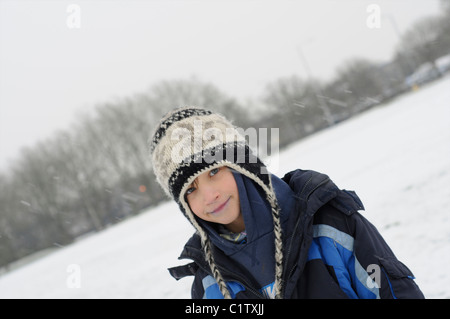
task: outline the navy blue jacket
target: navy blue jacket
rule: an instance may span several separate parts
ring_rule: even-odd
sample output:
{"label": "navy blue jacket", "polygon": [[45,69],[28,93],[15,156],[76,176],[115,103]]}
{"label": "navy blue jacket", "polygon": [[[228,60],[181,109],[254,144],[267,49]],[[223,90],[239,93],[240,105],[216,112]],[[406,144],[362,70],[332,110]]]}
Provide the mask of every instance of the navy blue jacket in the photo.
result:
{"label": "navy blue jacket", "polygon": [[[284,252],[283,287],[282,294],[285,298],[425,298],[415,282],[412,272],[402,263],[396,257],[374,226],[357,211],[365,209],[355,192],[338,189],[328,176],[312,171],[296,170],[284,175],[283,180],[295,194],[295,203],[289,213],[282,216],[282,221]],[[198,234],[194,234],[186,244],[179,259],[192,259],[193,263],[168,269],[177,280],[189,275],[195,275],[191,293],[193,298],[223,298],[205,260]],[[233,298],[266,298],[271,297],[270,285],[262,287],[249,270],[232,261],[223,251],[213,244],[213,252],[216,263],[227,284]]]}

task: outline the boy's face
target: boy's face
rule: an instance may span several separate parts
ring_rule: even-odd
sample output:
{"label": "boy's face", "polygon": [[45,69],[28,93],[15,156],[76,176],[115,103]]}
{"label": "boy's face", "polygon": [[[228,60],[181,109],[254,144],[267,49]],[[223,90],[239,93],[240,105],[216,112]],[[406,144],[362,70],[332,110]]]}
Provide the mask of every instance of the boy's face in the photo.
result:
{"label": "boy's face", "polygon": [[219,167],[206,172],[198,176],[194,182],[190,186],[186,192],[187,201],[191,209],[196,216],[204,220],[225,225],[231,232],[239,232],[244,231],[245,227],[240,209],[239,192],[233,175],[230,169],[226,167]]}

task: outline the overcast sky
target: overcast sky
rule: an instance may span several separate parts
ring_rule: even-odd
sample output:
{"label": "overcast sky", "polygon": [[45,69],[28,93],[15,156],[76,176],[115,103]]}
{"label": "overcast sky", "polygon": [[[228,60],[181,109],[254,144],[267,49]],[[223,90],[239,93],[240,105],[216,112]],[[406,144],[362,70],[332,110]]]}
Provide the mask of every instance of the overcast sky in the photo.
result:
{"label": "overcast sky", "polygon": [[[439,11],[439,0],[372,0],[247,1],[243,0],[163,1],[0,1],[0,170],[16,158],[21,147],[30,146],[61,129],[69,129],[75,114],[92,108],[95,104],[141,92],[160,80],[188,78],[194,75],[201,80],[212,82],[225,92],[238,98],[256,98],[263,92],[265,84],[280,77],[295,74],[306,78],[306,71],[299,55],[300,47],[315,77],[328,81],[342,63],[354,57],[363,57],[382,62],[391,58],[399,38],[389,17],[393,17],[400,32],[405,31],[415,21],[425,16],[436,15]],[[368,9],[371,3],[380,9],[380,25],[367,24],[368,18],[377,12]]]}

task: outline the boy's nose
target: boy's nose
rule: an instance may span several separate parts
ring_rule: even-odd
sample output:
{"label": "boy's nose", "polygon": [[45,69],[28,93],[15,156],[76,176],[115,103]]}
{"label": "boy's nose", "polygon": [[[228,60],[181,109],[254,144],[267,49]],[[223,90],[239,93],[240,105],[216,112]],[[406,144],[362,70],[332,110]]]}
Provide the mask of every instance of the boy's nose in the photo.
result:
{"label": "boy's nose", "polygon": [[219,198],[219,192],[214,189],[207,189],[209,190],[205,190],[203,194],[205,205],[210,206],[208,205],[214,204],[216,203],[218,198]]}

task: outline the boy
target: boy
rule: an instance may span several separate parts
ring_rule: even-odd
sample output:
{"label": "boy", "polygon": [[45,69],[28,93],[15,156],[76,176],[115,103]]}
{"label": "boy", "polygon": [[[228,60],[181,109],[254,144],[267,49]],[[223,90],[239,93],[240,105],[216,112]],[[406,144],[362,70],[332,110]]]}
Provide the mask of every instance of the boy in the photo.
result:
{"label": "boy", "polygon": [[190,264],[169,269],[170,273],[177,279],[193,274],[192,298],[424,298],[423,294],[413,280],[413,273],[397,259],[376,229],[357,211],[364,209],[360,200],[354,192],[339,189],[326,175],[311,171],[296,170],[288,173],[281,179],[267,172],[265,165],[252,153],[245,140],[224,116],[196,107],[183,107],[171,111],[162,118],[153,135],[150,146],[154,170],[157,180],[168,195],[178,203],[181,211],[197,231],[186,244],[180,257],[193,260]]}

